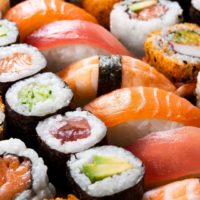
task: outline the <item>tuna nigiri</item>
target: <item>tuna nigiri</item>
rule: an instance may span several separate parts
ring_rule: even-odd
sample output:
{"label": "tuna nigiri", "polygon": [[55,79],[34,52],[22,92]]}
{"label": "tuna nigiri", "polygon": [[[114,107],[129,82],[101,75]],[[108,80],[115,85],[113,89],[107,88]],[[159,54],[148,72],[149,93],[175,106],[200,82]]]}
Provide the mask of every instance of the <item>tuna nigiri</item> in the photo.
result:
{"label": "tuna nigiri", "polygon": [[94,56],[79,61],[66,67],[65,69],[59,72],[59,76],[68,84],[73,91],[75,96],[74,101],[75,105],[82,105],[86,103],[93,99],[97,96],[107,93],[115,89],[126,87],[139,86],[155,87],[163,89],[169,91],[175,91],[175,87],[167,78],[152,67],[145,63],[139,60],[126,56]]}
{"label": "tuna nigiri", "polygon": [[80,59],[99,54],[102,55],[115,54],[126,55],[130,55],[123,45],[109,32],[101,26],[96,24],[83,21],[75,20],[70,21],[64,20],[60,21],[54,22],[43,27],[26,38],[25,42],[34,46],[40,49],[47,58],[49,70],[54,72],[62,69],[71,63]]}
{"label": "tuna nigiri", "polygon": [[99,97],[84,107],[91,112],[99,118],[109,127],[108,136],[109,143],[115,145],[124,146],[129,144],[137,139],[146,135],[154,131],[169,130],[177,127],[181,127],[185,125],[190,126],[195,126],[200,127],[200,109],[194,106],[189,102],[185,99],[178,96],[170,92],[155,88],[139,87],[133,88],[125,88],[116,90],[106,95]]}
{"label": "tuna nigiri", "polygon": [[10,20],[16,22],[17,25],[20,31],[20,37],[22,41],[26,36],[30,34],[34,31],[46,24],[57,20],[72,20],[77,19],[89,21],[96,23],[97,23],[96,19],[91,15],[82,9],[72,4],[65,2],[61,0],[29,0],[22,2],[9,10],[6,15],[5,17]]}
{"label": "tuna nigiri", "polygon": [[177,180],[194,177],[199,177],[200,173],[200,161],[199,157],[200,153],[200,128],[192,127],[184,127],[176,129],[167,131],[158,132],[150,134],[145,137],[138,140],[127,148],[129,150],[143,161],[146,170],[145,177],[145,187],[150,188]]}
{"label": "tuna nigiri", "polygon": [[193,179],[187,179],[180,181],[174,182],[169,184],[152,190],[145,193],[143,197],[143,200],[169,200],[167,199],[174,200],[199,200],[200,198],[200,180],[196,178],[191,178]]}

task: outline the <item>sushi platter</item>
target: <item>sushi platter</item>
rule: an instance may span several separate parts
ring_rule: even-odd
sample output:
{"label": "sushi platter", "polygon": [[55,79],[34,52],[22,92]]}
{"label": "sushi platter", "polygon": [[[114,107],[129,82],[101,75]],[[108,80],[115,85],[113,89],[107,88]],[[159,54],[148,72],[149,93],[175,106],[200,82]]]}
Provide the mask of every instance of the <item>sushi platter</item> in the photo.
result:
{"label": "sushi platter", "polygon": [[200,0],[0,0],[0,200],[200,200],[200,52]]}

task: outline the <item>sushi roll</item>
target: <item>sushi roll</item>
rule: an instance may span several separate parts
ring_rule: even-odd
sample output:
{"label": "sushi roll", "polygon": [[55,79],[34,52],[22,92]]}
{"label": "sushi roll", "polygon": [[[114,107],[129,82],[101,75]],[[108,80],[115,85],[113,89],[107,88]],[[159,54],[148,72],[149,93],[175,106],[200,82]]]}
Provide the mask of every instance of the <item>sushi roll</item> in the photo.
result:
{"label": "sushi roll", "polygon": [[55,190],[52,184],[48,180],[47,172],[47,168],[44,164],[43,160],[37,154],[34,150],[26,148],[23,142],[17,139],[10,139],[8,140],[0,141],[0,164],[1,168],[0,175],[0,199],[3,200],[42,200],[46,197],[53,198],[55,194]]}
{"label": "sushi roll", "polygon": [[113,54],[126,55],[131,55],[122,44],[108,31],[101,26],[96,24],[84,21],[74,20],[63,20],[61,21],[57,21],[49,24],[36,31],[25,39],[25,42],[36,47],[41,51],[42,51],[46,58],[48,63],[48,67],[49,71],[56,72],[60,71],[68,65],[74,62],[91,56],[98,55],[109,55]]}
{"label": "sushi roll", "polygon": [[189,16],[190,21],[198,24],[199,26],[200,24],[200,1],[198,0],[192,0],[191,3],[190,9]]}
{"label": "sushi roll", "polygon": [[5,106],[1,97],[0,98],[0,140],[4,138],[5,138],[4,132],[6,131],[4,131],[5,127]]}
{"label": "sushi roll", "polygon": [[72,112],[67,112],[63,115],[56,115],[39,122],[36,128],[37,135],[38,139],[38,144],[40,153],[43,157],[49,167],[50,172],[55,173],[56,172],[56,180],[64,177],[66,172],[66,163],[69,159],[71,154],[74,153],[80,152],[96,145],[106,144],[106,133],[107,129],[103,122],[97,118],[93,115],[86,111],[77,110]]}
{"label": "sushi roll", "polygon": [[24,140],[29,145],[33,147],[36,137],[35,128],[38,122],[43,119],[56,113],[66,112],[73,96],[71,89],[58,77],[54,74],[49,72],[36,75],[30,78],[22,80],[12,85],[7,91],[5,96],[7,112],[8,122],[10,127],[15,130],[16,136]]}
{"label": "sushi roll", "polygon": [[168,78],[174,82],[181,82],[185,83],[192,82],[196,82],[197,76],[200,69],[200,27],[194,24],[186,23],[178,24],[170,27],[164,28],[161,30],[155,31],[149,34],[145,41],[145,58],[148,63],[153,66],[159,71],[166,75]]}
{"label": "sushi roll", "polygon": [[75,107],[84,105],[92,100],[96,97],[107,93],[119,88],[132,87],[140,86],[153,87],[161,88],[162,89],[173,92],[176,90],[175,86],[164,76],[152,67],[146,63],[128,56],[110,55],[112,56],[97,56],[86,58],[68,66],[57,74],[70,86],[74,93],[73,106]]}
{"label": "sushi roll", "polygon": [[19,34],[19,32],[17,28],[15,23],[5,19],[3,20],[4,19],[0,20],[0,47],[9,45],[17,42]]}
{"label": "sushi roll", "polygon": [[9,87],[15,82],[21,79],[23,79],[36,74],[44,70],[47,64],[45,59],[43,55],[36,48],[29,45],[23,44],[16,44],[6,47],[1,47],[0,50],[0,94],[4,94],[8,88]]}
{"label": "sushi roll", "polygon": [[142,57],[144,54],[144,41],[148,33],[154,30],[160,29],[160,28],[175,24],[179,22],[182,18],[182,10],[177,2],[171,2],[167,0],[126,0],[115,4],[115,5],[111,13],[110,20],[110,29],[113,34],[132,52],[136,54],[137,56]]}
{"label": "sushi roll", "polygon": [[71,180],[71,184],[73,185],[74,193],[82,200],[104,200],[125,200],[141,200],[143,195],[143,187],[144,167],[141,161],[129,152],[121,148],[113,146],[103,146],[90,149],[76,154],[71,156],[70,161],[67,162],[67,166],[69,171],[67,174]]}

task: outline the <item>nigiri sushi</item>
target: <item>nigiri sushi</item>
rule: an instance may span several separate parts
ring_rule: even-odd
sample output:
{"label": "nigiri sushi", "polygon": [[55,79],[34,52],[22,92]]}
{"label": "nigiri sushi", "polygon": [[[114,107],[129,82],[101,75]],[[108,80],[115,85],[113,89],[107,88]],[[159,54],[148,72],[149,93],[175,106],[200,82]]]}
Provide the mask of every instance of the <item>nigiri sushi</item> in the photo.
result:
{"label": "nigiri sushi", "polygon": [[181,199],[188,200],[199,200],[200,198],[200,179],[194,178],[190,178],[192,179],[187,179],[180,181],[173,182],[164,186],[151,190],[145,193],[143,197],[143,200],[168,200],[166,199],[175,200],[183,200]]}
{"label": "nigiri sushi", "polygon": [[97,20],[91,15],[82,9],[72,4],[65,2],[61,0],[28,0],[18,4],[12,8],[8,11],[5,17],[6,18],[12,21],[16,22],[20,32],[20,39],[22,40],[27,36],[31,34],[34,31],[46,24],[57,20],[65,20],[63,19],[70,20],[78,19],[83,20],[90,21],[97,24]]}
{"label": "nigiri sushi", "polygon": [[91,112],[99,118],[109,127],[108,132],[108,140],[110,144],[121,146],[125,146],[133,142],[137,139],[142,137],[154,131],[168,130],[184,126],[183,125],[200,127],[200,109],[194,106],[189,102],[185,99],[178,96],[170,92],[155,88],[139,87],[133,88],[125,88],[116,90],[110,93],[100,97],[85,106],[85,109]]}
{"label": "nigiri sushi", "polygon": [[166,78],[162,74],[158,72],[154,68],[143,62],[139,60],[126,56],[119,56],[114,55],[110,56],[96,56],[87,58],[79,61],[67,67],[57,74],[70,86],[74,93],[74,99],[73,103],[77,106],[83,105],[93,99],[97,96],[107,93],[115,89],[126,87],[139,86],[155,87],[163,89],[169,91],[175,91],[175,86]]}
{"label": "nigiri sushi", "polygon": [[131,55],[122,44],[109,32],[101,26],[93,23],[76,20],[64,20],[51,23],[47,25],[36,31],[25,39],[25,42],[34,46],[41,50],[47,59],[48,63],[49,70],[55,72],[62,69],[71,63],[84,58],[95,55],[108,55],[112,54],[127,55]]}
{"label": "nigiri sushi", "polygon": [[145,188],[152,188],[156,186],[162,185],[176,180],[180,180],[186,178],[199,177],[200,171],[200,162],[199,158],[200,152],[200,128],[192,127],[184,127],[176,129],[152,133],[138,140],[126,148],[143,161],[146,170],[145,177]]}

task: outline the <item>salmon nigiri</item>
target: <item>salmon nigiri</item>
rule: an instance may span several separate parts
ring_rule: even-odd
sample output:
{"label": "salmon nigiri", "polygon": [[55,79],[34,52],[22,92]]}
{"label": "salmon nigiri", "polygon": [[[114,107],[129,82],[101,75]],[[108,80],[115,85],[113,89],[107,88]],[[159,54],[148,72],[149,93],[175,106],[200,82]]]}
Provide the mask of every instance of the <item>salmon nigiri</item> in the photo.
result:
{"label": "salmon nigiri", "polygon": [[18,4],[14,7],[10,9],[7,13],[5,17],[10,20],[16,22],[20,32],[20,37],[22,41],[26,36],[30,34],[34,31],[46,24],[57,20],[72,20],[77,19],[89,21],[96,23],[97,23],[96,19],[91,15],[82,9],[72,4],[65,2],[61,0],[28,0]]}
{"label": "salmon nigiri", "polygon": [[145,193],[143,197],[143,200],[185,200],[199,200],[200,198],[200,180],[196,178],[190,178],[192,179],[187,179],[180,181],[174,182],[158,188],[152,190]]}
{"label": "salmon nigiri", "polygon": [[194,177],[199,177],[200,173],[200,161],[199,157],[200,153],[200,128],[192,127],[183,127],[176,129],[152,133],[138,140],[131,145],[127,149],[129,150],[143,161],[146,170],[145,175],[145,188],[151,188],[157,186],[177,180]]}
{"label": "salmon nigiri", "polygon": [[181,127],[185,125],[189,126],[193,126],[200,127],[200,109],[194,106],[189,102],[185,99],[178,96],[170,92],[155,88],[139,87],[132,88],[125,88],[116,90],[108,94],[102,96],[93,101],[84,107],[91,112],[99,118],[109,127],[108,136],[109,143],[115,145],[124,146],[129,144],[137,139],[146,135],[154,131],[169,130],[177,127]]}
{"label": "salmon nigiri", "polygon": [[82,105],[88,102],[93,99],[97,96],[107,93],[115,89],[126,87],[140,86],[155,87],[163,89],[169,91],[175,91],[175,86],[163,75],[156,70],[156,69],[141,61],[127,56],[116,56],[96,56],[87,58],[79,61],[66,67],[66,68],[59,72],[59,76],[68,84],[73,91],[75,97],[73,102],[77,105]]}

